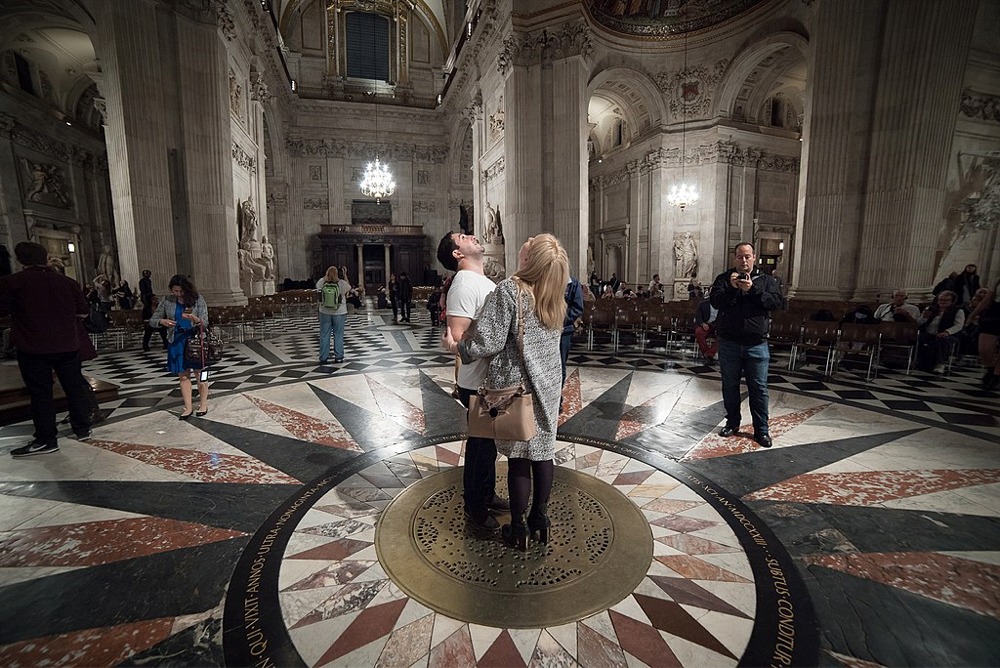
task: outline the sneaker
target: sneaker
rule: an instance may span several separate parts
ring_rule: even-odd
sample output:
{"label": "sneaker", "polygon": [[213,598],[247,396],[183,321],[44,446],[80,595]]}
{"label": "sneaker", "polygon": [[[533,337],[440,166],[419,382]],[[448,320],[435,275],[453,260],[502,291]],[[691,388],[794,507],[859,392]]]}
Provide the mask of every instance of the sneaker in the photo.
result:
{"label": "sneaker", "polygon": [[33,441],[28,444],[19,448],[16,448],[10,451],[11,456],[15,458],[20,458],[56,452],[60,449],[57,444],[43,443],[37,441]]}
{"label": "sneaker", "polygon": [[941,364],[937,364],[939,365],[934,366],[932,370],[932,373],[937,374],[943,374],[945,371],[945,365]]}
{"label": "sneaker", "polygon": [[93,436],[92,431],[88,429],[86,433],[76,433],[74,437],[78,441],[82,442],[86,442],[90,440]]}

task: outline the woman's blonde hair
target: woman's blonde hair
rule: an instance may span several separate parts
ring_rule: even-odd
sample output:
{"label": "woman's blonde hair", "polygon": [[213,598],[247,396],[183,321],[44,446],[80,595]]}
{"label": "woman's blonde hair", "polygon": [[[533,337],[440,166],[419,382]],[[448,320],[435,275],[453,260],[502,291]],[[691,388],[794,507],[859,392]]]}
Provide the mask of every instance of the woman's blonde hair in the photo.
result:
{"label": "woman's blonde hair", "polygon": [[514,279],[529,291],[534,297],[536,316],[547,329],[562,330],[566,312],[565,292],[569,277],[569,263],[567,253],[555,236],[546,233],[529,238],[527,251],[523,264],[514,275]]}
{"label": "woman's blonde hair", "polygon": [[339,275],[337,267],[331,265],[327,270],[325,274],[325,282],[337,282],[339,279]]}

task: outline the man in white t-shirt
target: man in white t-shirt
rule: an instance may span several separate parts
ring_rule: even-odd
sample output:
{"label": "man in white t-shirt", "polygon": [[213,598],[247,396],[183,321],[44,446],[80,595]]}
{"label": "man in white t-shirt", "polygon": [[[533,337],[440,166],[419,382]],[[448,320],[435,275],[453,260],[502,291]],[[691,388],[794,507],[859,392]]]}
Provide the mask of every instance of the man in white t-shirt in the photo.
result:
{"label": "man in white t-shirt", "polygon": [[921,314],[919,309],[915,306],[906,302],[908,295],[906,291],[902,289],[898,289],[893,292],[892,302],[878,306],[875,311],[874,318],[876,322],[889,322],[893,321],[912,322],[916,322]]}
{"label": "man in white t-shirt", "polygon": [[[496,285],[484,275],[483,264],[484,248],[474,235],[449,232],[440,241],[437,254],[439,262],[448,270],[457,272],[453,278],[446,299],[447,324],[456,340],[460,340],[478,317],[482,306]],[[489,510],[509,510],[509,503],[495,494],[497,450],[493,439],[469,437],[467,441],[463,478],[465,513],[469,521],[478,528],[493,531],[499,530],[499,524]],[[470,399],[480,387],[488,369],[489,359],[481,359],[461,366],[458,375],[459,398],[465,407],[469,407]]]}

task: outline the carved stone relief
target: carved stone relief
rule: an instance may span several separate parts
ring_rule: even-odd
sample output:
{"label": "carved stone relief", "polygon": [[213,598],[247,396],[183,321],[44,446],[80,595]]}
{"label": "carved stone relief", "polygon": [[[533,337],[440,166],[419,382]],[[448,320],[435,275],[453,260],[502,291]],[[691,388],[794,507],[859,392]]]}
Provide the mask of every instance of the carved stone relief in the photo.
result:
{"label": "carved stone relief", "polygon": [[314,165],[309,165],[309,179],[313,181],[322,181],[322,166]]}
{"label": "carved stone relief", "polygon": [[429,181],[429,172],[426,170],[417,170],[417,185],[428,185]]}
{"label": "carved stone relief", "polygon": [[232,143],[232,157],[235,163],[247,171],[251,174],[255,174],[257,170],[256,159],[245,151],[245,150],[234,141]]}
{"label": "carved stone relief", "polygon": [[65,209],[71,208],[72,203],[64,179],[62,168],[53,164],[31,161],[25,158],[20,158],[24,177],[22,190],[25,203],[37,203]]}
{"label": "carved stone relief", "polygon": [[504,39],[501,50],[497,57],[497,71],[505,77],[513,66],[527,66],[550,63],[554,60],[576,56],[590,58],[594,51],[589,25],[584,20],[564,23],[551,30],[547,28],[532,33],[510,35]]}
{"label": "carved stone relief", "polygon": [[706,114],[710,112],[714,96],[728,66],[728,59],[721,59],[711,66],[695,66],[672,72],[660,72],[654,76],[654,80],[661,91],[668,95],[668,106],[674,120],[679,120],[686,114]]}
{"label": "carved stone relief", "polygon": [[308,210],[325,210],[329,208],[329,202],[328,198],[321,197],[307,198],[309,197],[303,199],[303,209]]}
{"label": "carved stone relief", "polygon": [[698,272],[698,238],[693,232],[679,232],[675,234],[674,243],[675,269],[674,275],[676,279],[685,278],[693,278],[697,276]]}
{"label": "carved stone relief", "polygon": [[241,109],[242,87],[238,82],[237,77],[234,71],[230,68],[229,73],[229,87],[230,109],[231,113],[238,118],[242,118]]}
{"label": "carved stone relief", "polygon": [[291,156],[298,157],[308,157],[319,156],[352,159],[373,159],[377,150],[379,157],[386,161],[407,161],[440,164],[444,163],[448,155],[448,149],[440,146],[430,146],[391,144],[342,140],[338,139],[311,139],[290,137],[285,140],[285,146]]}
{"label": "carved stone relief", "polygon": [[972,119],[993,122],[1000,122],[1000,96],[977,92],[967,88],[962,91],[960,106],[960,111],[962,115]]}
{"label": "carved stone relief", "polygon": [[502,95],[499,99],[497,108],[494,114],[489,117],[488,122],[489,143],[492,144],[499,140],[503,136],[504,130],[504,118],[505,114],[504,107],[504,99]]}

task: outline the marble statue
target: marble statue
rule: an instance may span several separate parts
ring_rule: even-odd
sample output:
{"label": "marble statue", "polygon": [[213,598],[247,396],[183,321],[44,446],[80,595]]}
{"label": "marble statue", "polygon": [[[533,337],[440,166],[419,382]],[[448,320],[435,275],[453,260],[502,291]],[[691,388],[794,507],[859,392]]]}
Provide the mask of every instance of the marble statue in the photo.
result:
{"label": "marble statue", "polygon": [[494,243],[493,239],[496,229],[496,212],[490,204],[486,201],[485,221],[485,225],[482,242],[484,243]]}
{"label": "marble statue", "polygon": [[275,277],[275,255],[273,246],[269,242],[266,236],[262,236],[261,243],[261,254],[260,261],[265,267],[265,274],[264,278],[273,280]]}
{"label": "marble statue", "polygon": [[697,241],[691,232],[686,232],[677,236],[674,243],[675,263],[675,278],[689,277],[693,277],[697,275],[697,262],[698,256]]}
{"label": "marble statue", "polygon": [[258,225],[257,214],[252,202],[252,197],[249,196],[241,205],[241,228],[242,234],[240,238],[240,246],[247,246],[245,245],[256,240]]}
{"label": "marble statue", "polygon": [[265,265],[254,259],[248,251],[240,247],[237,251],[240,265],[241,277],[248,282],[264,279],[267,269]]}
{"label": "marble statue", "polygon": [[595,271],[596,265],[594,257],[593,245],[588,245],[587,250],[587,276],[590,276]]}
{"label": "marble statue", "polygon": [[106,242],[103,246],[102,251],[98,259],[96,269],[98,274],[105,276],[115,286],[120,278],[116,263],[112,245]]}
{"label": "marble statue", "polygon": [[504,263],[500,259],[493,257],[486,257],[484,260],[483,270],[486,277],[496,282],[503,280],[506,276],[506,273]]}

